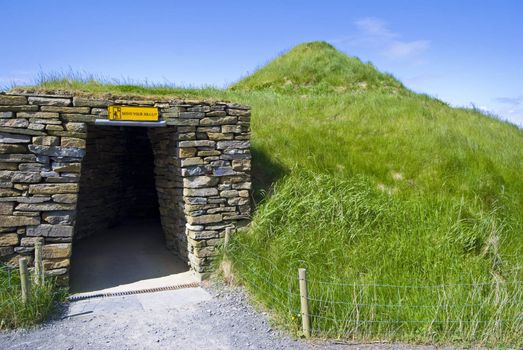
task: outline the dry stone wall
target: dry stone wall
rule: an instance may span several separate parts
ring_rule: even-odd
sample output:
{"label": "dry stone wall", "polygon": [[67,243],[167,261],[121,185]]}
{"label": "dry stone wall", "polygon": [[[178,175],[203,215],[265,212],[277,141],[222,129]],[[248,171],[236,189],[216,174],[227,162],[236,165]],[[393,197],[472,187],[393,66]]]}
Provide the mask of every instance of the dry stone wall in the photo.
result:
{"label": "dry stone wall", "polygon": [[[251,163],[250,144],[250,107],[232,103],[170,99],[149,99],[106,95],[100,98],[62,93],[44,94],[28,92],[16,94],[0,94],[0,259],[15,266],[21,255],[32,258],[35,239],[43,239],[46,274],[67,278],[68,274],[73,240],[96,232],[104,221],[118,219],[122,211],[137,210],[131,205],[141,194],[132,191],[136,184],[122,180],[121,171],[132,167],[135,151],[129,151],[136,143],[115,134],[123,132],[117,128],[94,126],[95,119],[106,119],[108,105],[154,106],[159,108],[160,119],[168,125],[163,128],[148,128],[146,134],[127,131],[142,139],[147,136],[153,151],[156,194],[167,245],[184,257],[199,276],[204,277],[210,272],[210,264],[224,235],[225,228],[246,225],[250,216]],[[101,191],[118,187],[119,197],[89,195]],[[113,164],[109,169],[101,167],[100,163]]]}

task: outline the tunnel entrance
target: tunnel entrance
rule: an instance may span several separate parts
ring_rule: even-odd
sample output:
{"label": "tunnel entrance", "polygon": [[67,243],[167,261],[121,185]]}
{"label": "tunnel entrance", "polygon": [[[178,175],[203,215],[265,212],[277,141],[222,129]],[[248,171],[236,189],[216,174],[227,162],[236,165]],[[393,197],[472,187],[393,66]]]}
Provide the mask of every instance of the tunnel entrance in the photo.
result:
{"label": "tunnel entrance", "polygon": [[86,143],[86,154],[82,162],[76,217],[73,252],[71,266],[71,291],[76,293],[101,290],[142,281],[161,278],[189,270],[188,262],[178,253],[182,248],[172,235],[175,213],[165,199],[165,184],[170,181],[163,176],[162,169],[172,161],[173,155],[167,156],[168,137],[161,137],[168,134],[161,131],[140,127],[118,127],[89,125]]}
{"label": "tunnel entrance", "polygon": [[[139,278],[154,277],[177,269],[167,264],[178,261],[198,281],[210,278],[226,234],[249,225],[251,217],[251,194],[250,107],[229,101],[197,100],[172,96],[94,95],[81,92],[53,91],[25,91],[0,95],[0,109],[5,122],[0,129],[0,165],[2,169],[0,195],[0,261],[15,267],[23,256],[34,262],[36,242],[41,242],[43,246],[41,254],[46,275],[55,277],[61,283],[78,291],[81,279],[105,273],[116,278],[111,282],[100,283],[100,287],[130,281],[137,276],[126,275],[125,267],[143,273]],[[126,118],[115,120],[109,117],[109,110],[116,108],[127,111]],[[149,260],[160,255],[168,252],[165,259],[151,264],[155,269],[148,272],[137,269],[147,267]],[[157,114],[157,121],[144,121],[141,114],[146,109]],[[158,248],[150,248],[148,243],[158,241]],[[133,235],[145,241],[132,242]]]}

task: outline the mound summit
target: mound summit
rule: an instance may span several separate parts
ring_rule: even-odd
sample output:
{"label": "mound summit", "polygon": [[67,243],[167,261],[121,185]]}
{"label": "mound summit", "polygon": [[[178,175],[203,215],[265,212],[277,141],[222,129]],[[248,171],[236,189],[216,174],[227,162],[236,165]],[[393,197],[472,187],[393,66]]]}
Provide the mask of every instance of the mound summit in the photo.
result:
{"label": "mound summit", "polygon": [[242,80],[231,86],[231,90],[242,90],[246,91],[259,90],[274,90],[280,92],[305,91],[322,92],[378,91],[392,93],[405,93],[406,90],[402,83],[389,74],[381,73],[370,63],[364,63],[358,58],[349,56],[339,51],[329,43],[323,42],[311,42],[298,45],[270,62]]}

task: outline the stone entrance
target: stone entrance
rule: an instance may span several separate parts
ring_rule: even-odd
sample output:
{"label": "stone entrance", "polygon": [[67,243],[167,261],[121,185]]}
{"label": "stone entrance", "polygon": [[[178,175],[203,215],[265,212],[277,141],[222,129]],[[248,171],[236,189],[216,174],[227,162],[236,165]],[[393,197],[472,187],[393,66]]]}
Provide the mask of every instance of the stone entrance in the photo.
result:
{"label": "stone entrance", "polygon": [[[0,94],[0,257],[4,261],[15,266],[21,254],[32,258],[35,239],[44,239],[44,257],[47,274],[68,278],[72,249],[72,242],[89,236],[119,222],[126,216],[159,217],[167,246],[186,262],[199,277],[204,278],[210,271],[210,265],[227,226],[232,228],[247,224],[250,213],[250,112],[247,106],[223,102],[105,96],[101,98],[68,94],[43,94],[28,92],[19,94]],[[132,127],[96,126],[95,120],[107,119],[108,105],[154,106],[159,108],[160,119],[166,127]]]}

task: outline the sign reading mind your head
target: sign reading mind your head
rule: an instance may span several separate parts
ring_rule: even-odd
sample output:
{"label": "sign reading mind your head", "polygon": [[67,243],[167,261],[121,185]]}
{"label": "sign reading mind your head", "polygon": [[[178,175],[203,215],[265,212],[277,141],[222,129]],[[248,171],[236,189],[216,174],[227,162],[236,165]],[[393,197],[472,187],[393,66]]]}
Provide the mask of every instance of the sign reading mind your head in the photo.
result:
{"label": "sign reading mind your head", "polygon": [[108,118],[111,120],[134,121],[157,121],[159,117],[158,108],[154,107],[146,107],[124,106],[108,106]]}

